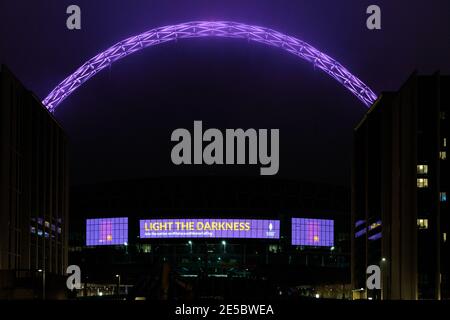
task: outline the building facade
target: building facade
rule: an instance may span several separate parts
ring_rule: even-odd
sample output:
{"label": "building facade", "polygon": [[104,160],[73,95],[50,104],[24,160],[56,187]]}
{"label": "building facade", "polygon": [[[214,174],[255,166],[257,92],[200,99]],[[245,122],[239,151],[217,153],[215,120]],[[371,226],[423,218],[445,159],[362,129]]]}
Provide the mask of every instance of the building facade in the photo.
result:
{"label": "building facade", "polygon": [[[170,177],[122,181],[85,185],[72,188],[71,201],[70,264],[78,264],[85,271],[83,281],[95,291],[103,283],[115,284],[115,274],[120,276],[122,286],[128,285],[138,288],[144,280],[151,284],[151,277],[160,276],[162,262],[170,265],[174,279],[170,290],[175,296],[179,282],[188,283],[196,297],[215,296],[226,297],[251,296],[263,298],[272,295],[327,295],[342,298],[349,298],[350,294],[343,293],[344,289],[349,291],[350,277],[350,200],[349,191],[343,187],[269,177]],[[280,220],[280,238],[191,238],[183,236],[178,238],[141,238],[139,231],[141,219],[239,219]],[[106,246],[86,245],[86,219],[102,218],[107,220],[112,217],[128,217],[128,236],[126,245]],[[292,245],[292,218],[328,219],[334,222],[334,240],[332,246]],[[154,294],[160,290],[148,290]]]}
{"label": "building facade", "polygon": [[47,288],[51,289],[53,279],[64,275],[67,267],[68,219],[68,140],[61,127],[33,93],[26,89],[5,66],[1,66],[0,75],[0,275],[0,291],[3,297],[13,297],[20,291],[26,296],[36,294],[36,287],[41,285],[41,277],[47,280]]}
{"label": "building facade", "polygon": [[[354,147],[352,173],[352,287],[358,297],[377,299],[450,299],[450,289],[449,276],[450,270],[449,259],[450,253],[447,239],[450,229],[447,195],[449,190],[448,177],[448,163],[446,154],[448,131],[448,110],[450,106],[450,77],[437,74],[426,76],[413,74],[398,92],[385,92],[373,105],[354,131]],[[366,268],[371,265],[379,265],[381,272],[381,290],[366,290]]]}

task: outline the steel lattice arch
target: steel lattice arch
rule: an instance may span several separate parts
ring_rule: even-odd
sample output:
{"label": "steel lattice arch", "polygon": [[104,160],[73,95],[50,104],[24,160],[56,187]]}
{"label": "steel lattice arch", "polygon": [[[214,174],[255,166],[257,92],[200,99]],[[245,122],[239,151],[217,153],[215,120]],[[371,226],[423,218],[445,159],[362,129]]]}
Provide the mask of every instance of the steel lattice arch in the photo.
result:
{"label": "steel lattice arch", "polygon": [[334,59],[318,50],[304,41],[268,28],[229,21],[195,21],[156,28],[126,39],[119,42],[90,59],[64,80],[50,92],[43,102],[50,112],[54,112],[58,105],[74,91],[93,76],[116,61],[142,49],[167,42],[188,38],[216,37],[244,39],[279,48],[297,56],[309,62],[335,79],[351,92],[368,107],[376,100],[377,95],[365,84]]}

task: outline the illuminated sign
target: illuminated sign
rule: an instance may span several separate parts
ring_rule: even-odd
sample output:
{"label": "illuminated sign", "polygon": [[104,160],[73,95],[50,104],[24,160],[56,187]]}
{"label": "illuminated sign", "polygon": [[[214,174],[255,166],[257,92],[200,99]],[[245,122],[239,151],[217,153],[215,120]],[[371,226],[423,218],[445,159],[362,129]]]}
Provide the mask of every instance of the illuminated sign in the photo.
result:
{"label": "illuminated sign", "polygon": [[280,220],[232,219],[154,219],[152,220],[140,220],[140,237],[143,238],[244,238],[267,239],[279,239],[280,229]]}
{"label": "illuminated sign", "polygon": [[292,245],[313,246],[334,246],[334,221],[332,220],[317,219],[301,218],[292,218]]}
{"label": "illuminated sign", "polygon": [[124,217],[119,218],[112,218],[90,219],[86,219],[86,246],[109,245],[126,245],[128,241],[128,218]]}

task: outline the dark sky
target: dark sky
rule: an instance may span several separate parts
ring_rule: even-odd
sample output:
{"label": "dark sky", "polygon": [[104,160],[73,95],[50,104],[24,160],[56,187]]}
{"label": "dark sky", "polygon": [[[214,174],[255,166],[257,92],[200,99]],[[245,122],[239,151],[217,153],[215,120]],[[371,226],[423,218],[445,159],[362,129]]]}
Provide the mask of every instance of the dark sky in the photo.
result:
{"label": "dark sky", "polygon": [[[193,120],[203,120],[204,127],[233,128],[280,128],[280,176],[349,185],[350,177],[352,130],[366,110],[362,103],[335,81],[298,58],[276,49],[245,41],[226,39],[191,39],[149,48],[120,61],[93,78],[61,104],[55,115],[66,131],[71,141],[72,181],[78,183],[125,178],[166,175],[182,175],[259,174],[259,166],[249,168],[177,167],[170,162],[170,133],[178,127],[192,128]],[[424,74],[439,70],[450,74],[450,0],[416,1],[399,0],[369,1],[362,0],[234,1],[207,1],[43,0],[39,1],[1,0],[0,5],[0,63],[6,63],[24,84],[42,98],[56,85],[85,61],[120,40],[155,27],[194,20],[230,20],[265,26],[300,38],[336,59],[377,92],[397,89],[415,68]],[[70,4],[80,5],[82,12],[82,31],[68,31],[65,26],[65,9]],[[370,31],[365,28],[366,9],[369,4],[378,4],[382,9],[382,31]]]}

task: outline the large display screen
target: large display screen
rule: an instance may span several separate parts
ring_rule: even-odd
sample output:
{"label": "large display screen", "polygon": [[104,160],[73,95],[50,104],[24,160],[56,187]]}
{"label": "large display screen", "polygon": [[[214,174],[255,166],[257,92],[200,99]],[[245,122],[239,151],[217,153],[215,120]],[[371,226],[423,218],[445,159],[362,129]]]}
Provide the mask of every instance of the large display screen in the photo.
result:
{"label": "large display screen", "polygon": [[280,220],[274,220],[237,219],[153,219],[151,220],[140,220],[140,237],[143,238],[246,238],[269,239],[279,239],[280,233]]}
{"label": "large display screen", "polygon": [[124,217],[118,218],[111,218],[89,219],[86,220],[86,246],[111,245],[122,245],[127,244],[128,240],[128,218]]}
{"label": "large display screen", "polygon": [[292,218],[292,245],[313,246],[327,246],[331,247],[334,246],[334,221],[332,220],[319,219],[301,218]]}

